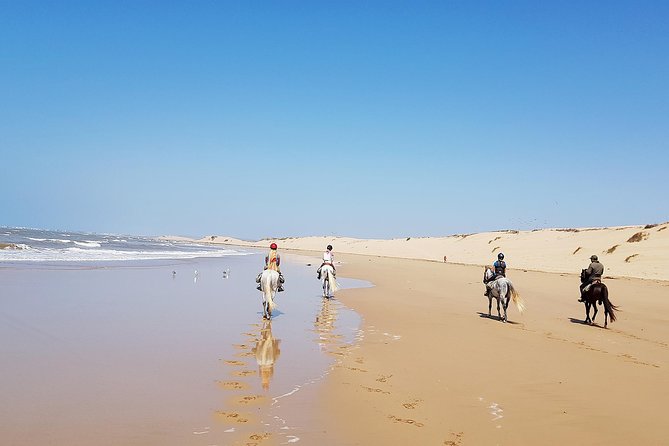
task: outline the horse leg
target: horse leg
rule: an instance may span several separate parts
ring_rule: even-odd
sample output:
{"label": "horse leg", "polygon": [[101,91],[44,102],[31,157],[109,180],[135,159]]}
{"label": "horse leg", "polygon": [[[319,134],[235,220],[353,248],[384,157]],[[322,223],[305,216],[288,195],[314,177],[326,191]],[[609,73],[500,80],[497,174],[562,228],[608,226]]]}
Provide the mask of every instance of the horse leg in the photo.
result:
{"label": "horse leg", "polygon": [[489,302],[489,317],[491,317],[492,300],[492,296],[488,296]]}
{"label": "horse leg", "polygon": [[592,305],[594,313],[593,312],[592,321],[593,325],[595,323],[595,319],[598,312],[597,304],[595,301]]}
{"label": "horse leg", "polygon": [[505,298],[502,304],[503,314],[502,322],[505,323],[507,322],[507,314],[508,300],[506,299]]}
{"label": "horse leg", "polygon": [[497,300],[497,307],[498,317],[501,321],[502,319],[502,317],[500,311],[500,297],[498,297]]}
{"label": "horse leg", "polygon": [[585,303],[586,313],[586,318],[585,322],[586,324],[590,324],[592,323],[590,317],[590,304],[587,300]]}

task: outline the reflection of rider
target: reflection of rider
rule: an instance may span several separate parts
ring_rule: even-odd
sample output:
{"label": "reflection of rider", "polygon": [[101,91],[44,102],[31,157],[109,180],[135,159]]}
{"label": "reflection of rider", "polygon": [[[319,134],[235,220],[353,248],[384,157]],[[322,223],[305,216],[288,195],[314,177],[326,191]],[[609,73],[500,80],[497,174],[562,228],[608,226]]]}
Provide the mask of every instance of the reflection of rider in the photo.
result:
{"label": "reflection of rider", "polygon": [[[280,270],[280,256],[277,251],[277,243],[271,243],[270,247],[270,251],[265,258],[265,263],[264,270],[273,270],[279,272],[279,282],[278,291],[280,292],[284,291],[283,286],[285,280]],[[262,275],[262,273],[256,277],[256,282],[259,283]],[[262,286],[258,285],[257,289],[261,291],[261,287]]]}
{"label": "reflection of rider", "polygon": [[260,337],[253,351],[255,354],[257,363],[259,367],[259,372],[261,379],[263,389],[268,390],[271,377],[273,376],[275,363],[280,354],[279,343],[280,345],[280,340],[273,337],[272,333],[271,322],[267,320],[262,327]]}
{"label": "reflection of rider", "polygon": [[491,283],[500,277],[505,277],[506,265],[504,258],[504,254],[499,252],[498,256],[498,260],[494,262],[493,266],[494,270],[494,276],[488,280],[484,282],[486,286],[486,290],[484,294],[485,296],[489,296],[489,293],[491,289]]}
{"label": "reflection of rider", "polygon": [[331,250],[333,249],[332,245],[328,245],[325,252],[323,253],[321,266],[317,270],[318,279],[321,280],[321,271],[324,265],[328,265],[332,268],[334,277],[336,274],[336,270],[334,264],[334,255]]}
{"label": "reflection of rider", "polygon": [[591,262],[589,266],[585,271],[585,279],[580,286],[581,296],[578,300],[580,302],[584,302],[584,295],[590,288],[592,284],[601,282],[602,274],[603,276],[604,269],[603,265],[598,261],[598,258],[595,254],[590,257]]}

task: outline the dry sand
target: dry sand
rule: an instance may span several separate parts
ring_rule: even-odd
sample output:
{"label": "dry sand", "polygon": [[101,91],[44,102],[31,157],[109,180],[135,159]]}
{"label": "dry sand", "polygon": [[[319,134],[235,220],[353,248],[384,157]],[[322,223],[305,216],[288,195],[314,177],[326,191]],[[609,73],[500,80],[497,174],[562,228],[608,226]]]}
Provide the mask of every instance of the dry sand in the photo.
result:
{"label": "dry sand", "polygon": [[[339,352],[339,360],[316,399],[313,418],[320,427],[302,438],[304,444],[370,445],[375,444],[501,445],[568,444],[669,444],[664,403],[669,395],[669,281],[669,231],[666,224],[649,227],[504,232],[426,239],[362,240],[328,237],[280,239],[280,249],[320,250],[328,242],[336,246],[339,275],[373,281],[375,288],[344,290],[336,297],[363,316],[362,338],[355,348]],[[479,265],[491,262],[502,249],[514,268],[507,273],[528,305],[522,316],[511,306],[507,325],[488,317]],[[578,274],[595,252],[605,265],[611,301],[620,307],[617,320],[603,330],[603,308],[598,315],[596,326],[584,325],[584,306],[578,303]],[[215,237],[213,242],[265,247],[266,241],[244,242],[226,237]]]}
{"label": "dry sand", "polygon": [[[522,316],[510,306],[508,325],[487,317],[487,299],[482,295],[481,268],[398,259],[344,256],[339,274],[365,278],[377,284],[375,288],[342,291],[337,297],[363,315],[364,337],[358,348],[344,356],[329,378],[319,400],[325,419],[330,420],[328,444],[437,444],[441,445],[628,444],[667,444],[665,401],[669,395],[669,319],[669,283],[623,279],[607,281],[612,302],[623,309],[608,329],[583,325],[584,306],[576,301],[578,286],[574,276],[516,271],[509,275],[529,306]],[[596,318],[603,326],[603,310]]]}
{"label": "dry sand", "polygon": [[615,227],[611,228],[549,229],[530,231],[505,231],[455,235],[446,237],[406,238],[389,240],[363,239],[330,236],[269,239],[250,242],[224,236],[210,236],[202,238],[200,242],[267,248],[271,241],[276,241],[281,249],[320,251],[328,244],[332,244],[337,253],[345,253],[437,261],[443,262],[445,256],[449,263],[476,265],[491,264],[500,252],[505,253],[507,262],[511,268],[560,273],[580,273],[580,269],[587,267],[589,256],[596,253],[605,266],[607,275],[615,277],[629,277],[660,280],[669,280],[669,222],[655,225]]}

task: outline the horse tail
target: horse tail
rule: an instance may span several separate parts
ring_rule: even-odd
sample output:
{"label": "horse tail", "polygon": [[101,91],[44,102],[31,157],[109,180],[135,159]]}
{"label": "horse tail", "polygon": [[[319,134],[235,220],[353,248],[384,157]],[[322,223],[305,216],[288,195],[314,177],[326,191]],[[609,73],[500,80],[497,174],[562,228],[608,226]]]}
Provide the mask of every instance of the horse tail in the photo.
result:
{"label": "horse tail", "polygon": [[334,292],[338,291],[340,288],[339,284],[338,284],[331,268],[327,268],[327,279],[330,285],[330,289]]}
{"label": "horse tail", "polygon": [[609,315],[611,322],[614,322],[616,319],[615,311],[620,309],[617,306],[611,303],[608,297],[608,290],[605,284],[601,285],[602,300],[606,311]]}
{"label": "horse tail", "polygon": [[508,284],[509,292],[511,294],[511,298],[521,315],[526,308],[525,302],[524,301],[518,292],[514,287],[510,280],[507,280]]}

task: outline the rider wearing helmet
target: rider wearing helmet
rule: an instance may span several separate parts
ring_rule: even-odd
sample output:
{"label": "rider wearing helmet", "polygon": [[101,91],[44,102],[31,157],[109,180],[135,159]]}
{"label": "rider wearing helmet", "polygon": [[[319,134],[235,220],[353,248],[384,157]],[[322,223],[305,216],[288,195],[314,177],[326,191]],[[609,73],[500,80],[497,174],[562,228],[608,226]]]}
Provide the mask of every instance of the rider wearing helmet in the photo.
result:
{"label": "rider wearing helmet", "polygon": [[504,254],[500,252],[498,255],[498,260],[494,262],[493,266],[494,266],[495,270],[496,278],[500,276],[505,277],[506,264],[504,260]]}
{"label": "rider wearing helmet", "polygon": [[584,293],[586,293],[595,282],[600,282],[604,271],[604,267],[598,260],[597,254],[590,257],[591,262],[589,266],[585,271],[585,281],[580,285],[581,297],[577,300],[580,302],[584,302]]}
{"label": "rider wearing helmet", "polygon": [[484,295],[487,297],[491,288],[490,283],[500,277],[505,277],[506,268],[506,264],[504,260],[504,254],[500,252],[498,255],[498,260],[494,262],[493,266],[495,274],[493,278],[487,282],[485,282],[486,288]]}
{"label": "rider wearing helmet", "polygon": [[322,263],[317,271],[317,275],[319,280],[321,279],[321,271],[323,266],[328,265],[332,267],[334,275],[336,276],[336,270],[334,264],[334,255],[332,252],[333,248],[332,245],[328,245],[325,252],[323,254],[322,259]]}
{"label": "rider wearing helmet", "polygon": [[[280,263],[281,261],[280,256],[277,251],[277,243],[271,243],[270,247],[270,251],[265,258],[265,263],[264,270],[268,269],[276,271],[279,273],[279,284],[278,291],[280,292],[284,291],[283,286],[285,280],[280,270]],[[256,277],[256,282],[259,284],[262,273]],[[261,290],[260,284],[256,289]]]}

